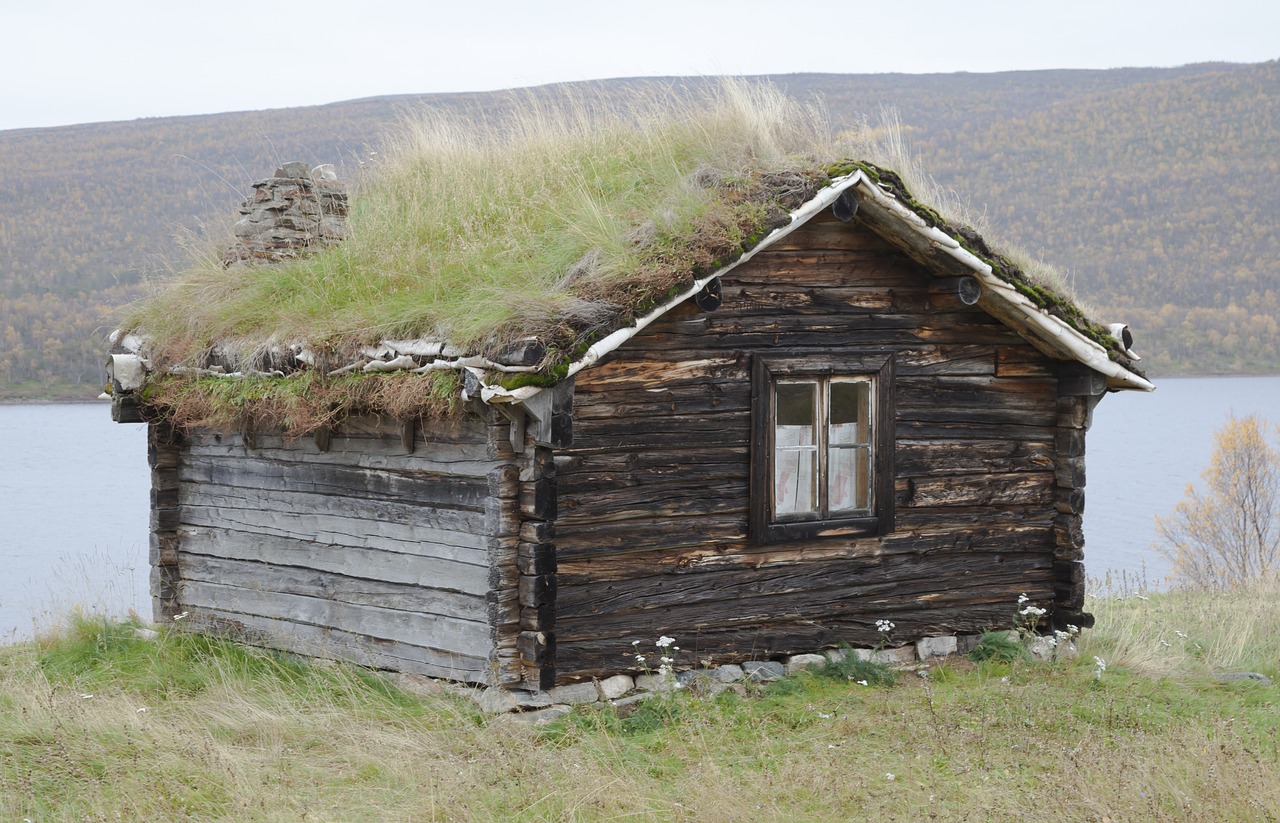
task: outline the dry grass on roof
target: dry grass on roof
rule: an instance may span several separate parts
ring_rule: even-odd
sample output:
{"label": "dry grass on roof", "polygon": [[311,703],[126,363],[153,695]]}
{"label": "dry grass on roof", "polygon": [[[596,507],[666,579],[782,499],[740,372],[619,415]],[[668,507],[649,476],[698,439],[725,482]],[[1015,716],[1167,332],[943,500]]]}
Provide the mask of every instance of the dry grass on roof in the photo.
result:
{"label": "dry grass on roof", "polygon": [[[469,119],[433,110],[403,124],[364,183],[352,195],[347,240],[306,257],[272,265],[224,269],[216,252],[194,264],[133,311],[126,325],[150,338],[150,357],[162,376],[173,365],[199,365],[216,346],[221,364],[251,371],[267,346],[305,342],[334,362],[347,362],[359,347],[387,338],[441,339],[476,354],[495,354],[514,339],[536,334],[549,348],[544,370],[566,363],[583,344],[623,325],[696,277],[735,259],[830,181],[831,169],[850,168],[849,157],[898,170],[907,200],[937,207],[949,222],[987,227],[966,201],[936,184],[907,153],[895,115],[882,113],[879,127],[832,128],[822,107],[791,100],[774,86],[723,81],[697,90],[671,88],[665,95],[544,100],[513,97],[509,112]],[[380,377],[334,380],[319,372],[288,384],[168,375],[152,379],[147,402],[182,425],[262,424],[303,432],[355,411],[431,417],[448,413],[439,400],[457,376],[420,381],[421,398],[408,403]],[[1064,291],[1051,270],[1041,267],[1050,294]]]}
{"label": "dry grass on roof", "polygon": [[492,351],[514,337],[537,334],[569,347],[595,331],[618,326],[672,288],[689,284],[694,273],[731,258],[826,183],[825,164],[847,155],[847,146],[833,136],[821,111],[788,98],[774,87],[724,82],[709,92],[671,91],[670,95],[612,102],[516,100],[509,114],[482,124],[430,111],[395,134],[371,180],[353,195],[348,241],[310,257],[281,264],[227,271],[214,259],[194,266],[132,314],[130,325],[152,336],[161,363],[188,362],[216,342],[238,340],[243,351],[270,341],[321,341],[337,349],[389,337],[438,337],[475,351]]}

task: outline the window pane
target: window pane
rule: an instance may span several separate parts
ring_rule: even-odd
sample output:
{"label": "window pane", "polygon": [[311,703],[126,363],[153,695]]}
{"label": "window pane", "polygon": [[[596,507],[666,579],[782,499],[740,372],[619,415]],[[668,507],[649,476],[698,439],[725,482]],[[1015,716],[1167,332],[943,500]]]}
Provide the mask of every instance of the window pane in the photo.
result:
{"label": "window pane", "polygon": [[830,416],[829,443],[834,446],[840,444],[856,444],[867,445],[870,441],[870,385],[868,381],[833,381],[830,385]]}
{"label": "window pane", "polygon": [[862,447],[831,448],[828,460],[828,495],[829,511],[833,513],[859,510],[864,511],[870,509],[870,449]]}
{"label": "window pane", "polygon": [[806,444],[812,444],[813,429],[816,410],[816,396],[817,384],[812,382],[803,383],[777,383],[776,388],[776,422],[779,429],[805,429],[807,434]]}
{"label": "window pane", "polygon": [[817,382],[789,382],[775,384],[774,464],[774,515],[784,515],[817,512],[817,485],[818,455],[816,443]]}
{"label": "window pane", "polygon": [[817,452],[815,448],[807,449],[781,449],[776,452],[774,485],[775,497],[775,515],[780,516],[816,512],[816,460]]}

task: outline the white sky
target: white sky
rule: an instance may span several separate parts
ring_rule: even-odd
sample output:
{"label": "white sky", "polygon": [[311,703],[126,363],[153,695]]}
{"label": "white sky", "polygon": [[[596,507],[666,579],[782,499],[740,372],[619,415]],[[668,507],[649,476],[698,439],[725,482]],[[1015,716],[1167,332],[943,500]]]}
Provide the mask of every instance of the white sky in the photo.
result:
{"label": "white sky", "polygon": [[1259,62],[1280,57],[1280,1],[1248,0],[1136,2],[1132,0],[767,0],[647,0],[627,3],[475,0],[465,3],[383,0],[258,0],[235,3],[174,0],[0,0],[0,130],[99,121],[307,105],[388,94],[485,90],[566,81],[645,75],[998,71],[1020,69],[1173,66],[1202,61]]}

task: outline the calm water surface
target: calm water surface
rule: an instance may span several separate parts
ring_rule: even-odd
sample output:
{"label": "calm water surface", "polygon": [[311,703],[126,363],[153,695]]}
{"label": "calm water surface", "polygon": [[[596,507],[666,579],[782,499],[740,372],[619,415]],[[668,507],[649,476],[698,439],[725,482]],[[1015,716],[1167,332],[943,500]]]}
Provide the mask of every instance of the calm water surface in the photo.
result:
{"label": "calm water surface", "polygon": [[[26,637],[78,605],[94,611],[123,614],[131,608],[149,617],[147,545],[149,483],[144,426],[113,424],[105,404],[0,406],[0,509],[4,515],[0,538],[0,641]],[[1086,563],[1090,576],[1101,577],[1109,570],[1123,571],[1158,585],[1168,567],[1155,549],[1154,515],[1167,515],[1207,465],[1214,431],[1231,415],[1259,414],[1280,423],[1280,377],[1160,378],[1155,394],[1122,393],[1105,396],[1095,412],[1087,454]]]}
{"label": "calm water surface", "polygon": [[100,404],[0,405],[0,511],[4,511],[0,535],[0,640],[31,636],[34,627],[47,626],[76,605],[100,612],[123,614],[132,608],[149,618],[148,565],[149,472],[146,461],[146,427],[114,424],[107,405]]}

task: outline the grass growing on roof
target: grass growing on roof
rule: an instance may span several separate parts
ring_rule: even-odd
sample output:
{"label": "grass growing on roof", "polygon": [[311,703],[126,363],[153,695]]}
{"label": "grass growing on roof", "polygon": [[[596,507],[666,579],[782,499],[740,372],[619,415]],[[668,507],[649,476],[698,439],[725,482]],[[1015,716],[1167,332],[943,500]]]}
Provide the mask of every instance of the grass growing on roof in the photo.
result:
{"label": "grass growing on roof", "polygon": [[[836,176],[860,168],[892,190],[910,208],[972,250],[1028,298],[1106,347],[1107,331],[1093,324],[1063,294],[1061,277],[1047,267],[1000,255],[964,223],[983,226],[985,216],[931,179],[907,153],[895,116],[882,114],[883,125],[833,133],[820,107],[802,105],[772,86],[724,81],[704,92],[673,90],[665,98],[518,100],[507,114],[469,119],[434,111],[405,124],[351,203],[347,241],[280,264],[223,268],[217,254],[207,255],[151,299],[135,308],[125,325],[150,338],[150,358],[161,374],[175,364],[198,365],[216,347],[222,365],[253,371],[265,347],[304,342],[328,354],[330,363],[352,362],[360,346],[388,338],[423,337],[447,341],[471,353],[492,355],[517,338],[536,334],[549,351],[537,374],[494,377],[507,387],[553,383],[569,362],[589,344],[743,253]],[[278,424],[297,434],[336,421],[352,411],[432,416],[450,410],[439,402],[446,378],[432,377],[420,402],[402,395],[403,383],[383,391],[380,377],[356,383],[315,377],[279,386],[162,377],[148,394],[148,403],[181,425]]]}
{"label": "grass growing on roof", "polygon": [[725,83],[709,98],[674,92],[667,100],[639,99],[609,106],[582,101],[516,104],[509,115],[479,124],[435,111],[405,125],[367,185],[352,198],[348,241],[308,257],[272,266],[225,270],[212,258],[195,266],[130,316],[130,325],[152,335],[161,363],[189,360],[216,341],[243,339],[245,352],[267,340],[325,340],[341,347],[386,337],[425,336],[449,340],[463,347],[491,350],[513,335],[580,336],[594,328],[615,325],[631,311],[741,247],[827,181],[818,160],[839,154],[821,116],[771,87]]}

